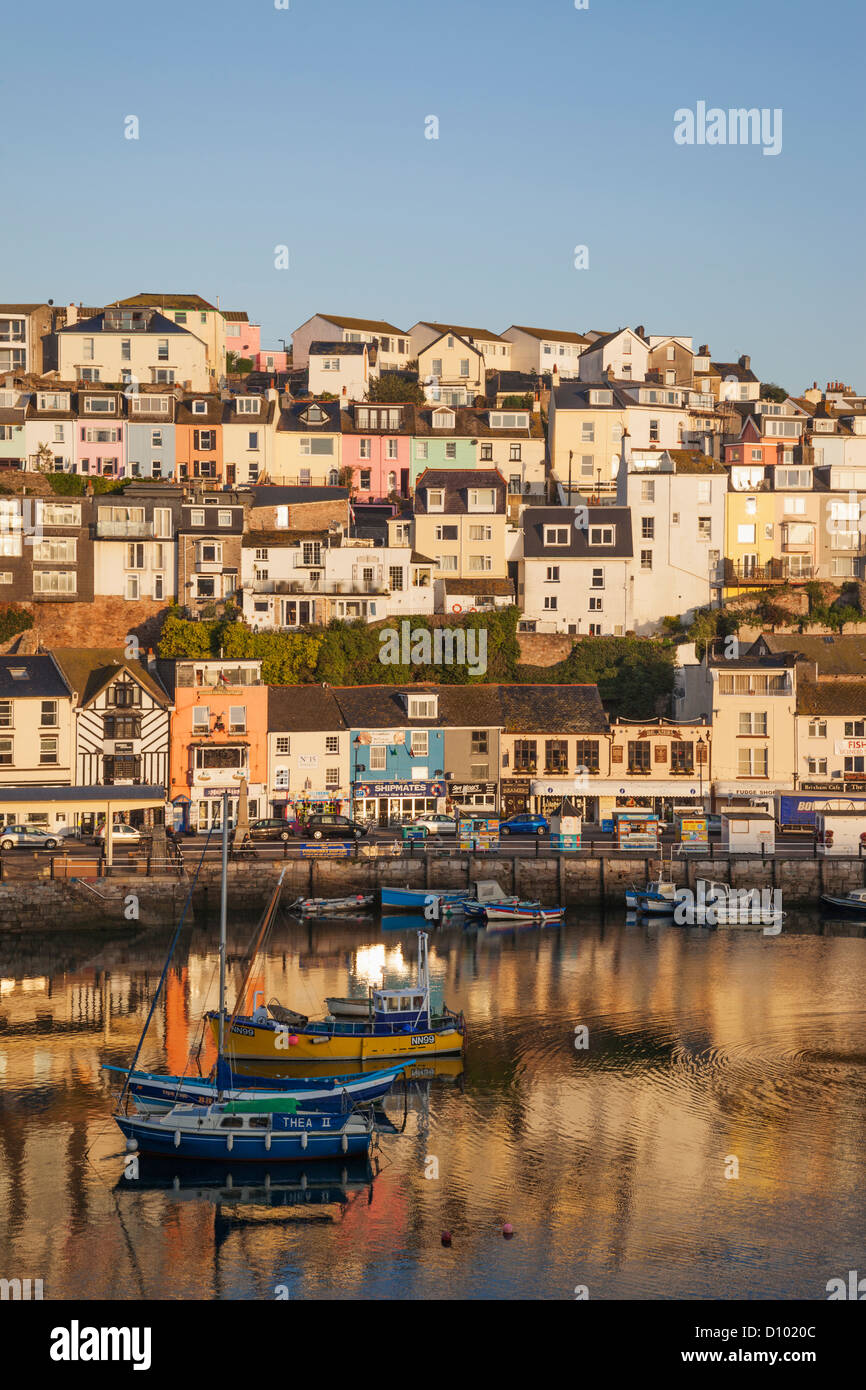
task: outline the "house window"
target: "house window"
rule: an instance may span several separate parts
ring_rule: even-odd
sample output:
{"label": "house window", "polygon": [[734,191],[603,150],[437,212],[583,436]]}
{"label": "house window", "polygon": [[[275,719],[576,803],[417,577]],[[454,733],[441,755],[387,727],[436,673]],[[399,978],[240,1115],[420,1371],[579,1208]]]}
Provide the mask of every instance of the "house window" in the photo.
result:
{"label": "house window", "polygon": [[641,501],[646,502],[654,502],[655,498],[655,484],[654,480],[641,480]]}
{"label": "house window", "polygon": [[568,771],[568,740],[549,739],[545,741],[545,770],[549,773],[563,773]]}
{"label": "house window", "polygon": [[856,756],[846,756],[844,760],[844,770],[846,774],[852,773],[861,774],[866,770],[866,758],[861,755]]}
{"label": "house window", "polygon": [[365,491],[369,491],[371,487],[371,469],[360,469],[359,484],[361,490]]}
{"label": "house window", "polygon": [[340,771],[339,767],[328,767],[325,771],[325,784],[326,788],[337,788],[340,784]]}
{"label": "house window", "polygon": [[866,722],[862,718],[857,720],[845,721],[844,728],[844,736],[847,738],[862,738],[866,737]]}
{"label": "house window", "polygon": [[566,526],[544,526],[544,544],[547,546],[568,546],[570,538],[570,528]]}
{"label": "house window", "polygon": [[594,429],[594,423],[590,422],[582,422],[581,427],[581,442],[585,443],[590,442],[595,442]]}
{"label": "house window", "polygon": [[427,731],[416,731],[412,730],[410,734],[410,752],[413,757],[428,757],[429,736]]}
{"label": "house window", "polygon": [[556,583],[560,581],[560,566],[546,566],[546,578],[545,582]]}
{"label": "house window", "polygon": [[59,760],[58,753],[59,741],[57,737],[48,736],[40,738],[40,765],[52,765],[57,764]]}
{"label": "house window", "polygon": [[544,610],[549,611],[557,610],[558,606],[558,599],[556,595],[545,595],[543,601]]}
{"label": "house window", "polygon": [[493,447],[491,443],[482,442],[480,449],[480,457],[481,461],[492,461],[493,457]]}
{"label": "house window", "polygon": [[536,771],[537,758],[536,749],[536,740],[516,739],[514,745],[514,773]]}
{"label": "house window", "polygon": [[807,771],[813,775],[827,776],[828,761],[826,757],[820,758],[810,757],[806,759]]}
{"label": "house window", "polygon": [[589,529],[589,544],[592,546],[612,546],[614,543],[614,527],[610,526],[591,526]]}
{"label": "house window", "polygon": [[589,595],[589,611],[599,613],[603,611],[603,600],[601,596],[595,595]]}
{"label": "house window", "polygon": [[281,735],[276,737],[276,754],[286,756],[290,754],[290,736]]}
{"label": "house window", "polygon": [[404,572],[402,567],[398,566],[391,566],[389,569],[389,584],[392,591],[401,591],[404,586]]}
{"label": "house window", "polygon": [[13,764],[13,740],[10,738],[2,738],[0,741],[0,765],[7,766]]}
{"label": "house window", "polygon": [[427,507],[428,512],[433,511],[440,511],[444,510],[444,491],[440,489],[426,489]]}
{"label": "house window", "polygon": [[456,442],[446,442],[445,447],[445,458],[448,460],[452,460],[456,459]]}
{"label": "house window", "polygon": [[593,568],[591,576],[591,587],[595,589],[604,589],[604,572],[603,568]]}
{"label": "house window", "polygon": [[694,761],[694,743],[690,741],[682,741],[678,740],[672,742],[670,755],[671,761],[671,771],[684,773],[693,771]]}
{"label": "house window", "polygon": [[582,740],[578,739],[576,745],[576,766],[578,770],[593,773],[599,773],[599,744],[597,740]]}
{"label": "house window", "polygon": [[808,731],[809,738],[826,738],[827,734],[827,723],[825,719],[813,719],[809,722]]}
{"label": "house window", "polygon": [[437,696],[426,697],[410,695],[408,701],[408,714],[410,719],[435,719],[437,715]]}
{"label": "house window", "polygon": [[229,708],[229,733],[242,733],[246,732],[246,708],[242,706]]}
{"label": "house window", "polygon": [[484,754],[488,754],[489,750],[489,735],[485,729],[480,731],[472,731],[471,736],[471,752],[473,755]]}
{"label": "house window", "polygon": [[370,747],[370,771],[380,771],[386,769],[386,756],[387,750],[385,746],[374,746]]}
{"label": "house window", "polygon": [[77,575],[75,571],[33,571],[33,593],[74,595],[77,591]]}
{"label": "house window", "polygon": [[698,517],[698,539],[702,541],[710,541],[712,538],[712,525],[710,517]]}
{"label": "house window", "polygon": [[766,746],[749,747],[747,746],[738,748],[738,775],[749,777],[766,777],[768,773],[768,750]]}
{"label": "house window", "polygon": [[58,726],[58,700],[41,700],[41,710],[40,725],[44,728],[54,728]]}
{"label": "house window", "polygon": [[326,736],[325,741],[325,752],[329,755],[339,755],[339,736]]}
{"label": "house window", "polygon": [[0,728],[13,728],[13,702],[9,699],[0,700]]}
{"label": "house window", "polygon": [[642,549],[640,553],[640,566],[641,570],[650,571],[653,567],[653,554],[652,550]]}
{"label": "house window", "polygon": [[641,517],[641,531],[642,539],[647,540],[654,540],[654,517],[645,517]]}
{"label": "house window", "polygon": [[649,772],[651,763],[651,746],[648,740],[628,741],[628,759],[629,771],[640,772]]}
{"label": "house window", "polygon": [[518,443],[512,443],[509,448],[509,461],[515,462],[516,461],[521,461],[521,445]]}

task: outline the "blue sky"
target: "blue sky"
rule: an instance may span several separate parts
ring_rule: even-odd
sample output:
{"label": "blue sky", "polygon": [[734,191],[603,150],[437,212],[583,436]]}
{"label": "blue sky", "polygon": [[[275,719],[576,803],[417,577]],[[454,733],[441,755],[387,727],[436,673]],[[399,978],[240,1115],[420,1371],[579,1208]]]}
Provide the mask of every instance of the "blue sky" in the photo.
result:
{"label": "blue sky", "polygon": [[[580,12],[571,0],[439,0],[291,0],[287,11],[268,0],[153,0],[145,9],[97,0],[84,8],[51,2],[10,10],[5,18],[0,220],[3,299],[102,302],[146,290],[192,290],[261,322],[268,346],[317,311],[386,318],[404,328],[424,317],[502,330],[513,322],[579,330],[644,324],[649,333],[689,333],[722,361],[749,352],[756,372],[797,392],[814,380],[843,378],[866,392],[863,248],[863,60],[866,8],[859,3],[744,0],[700,7],[686,0],[593,0]],[[679,146],[673,141],[674,111],[715,106],[783,109],[783,151],[769,158],[756,146]],[[589,246],[589,270],[574,270],[574,246]],[[274,247],[289,246],[290,269],[274,269]],[[123,138],[127,115],[140,119],[140,139]],[[428,115],[439,118],[439,140],[424,139]]]}

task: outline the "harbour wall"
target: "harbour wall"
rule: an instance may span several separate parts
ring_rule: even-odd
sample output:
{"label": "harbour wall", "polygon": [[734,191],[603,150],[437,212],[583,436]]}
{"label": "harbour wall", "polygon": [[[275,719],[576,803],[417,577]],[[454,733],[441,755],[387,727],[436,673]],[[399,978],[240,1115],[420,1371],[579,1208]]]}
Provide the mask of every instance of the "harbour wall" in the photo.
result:
{"label": "harbour wall", "polygon": [[[465,889],[476,879],[496,879],[504,892],[548,904],[623,907],[625,889],[663,875],[693,889],[698,879],[723,881],[737,888],[780,889],[784,907],[815,905],[823,892],[839,896],[866,885],[866,857],[789,858],[750,856],[679,859],[661,866],[658,857],[569,854],[528,857],[498,853],[495,857],[463,854],[372,859],[315,859],[265,860],[230,864],[228,881],[229,911],[250,914],[262,912],[283,870],[283,904],[303,896],[339,897],[356,893],[373,894],[384,885],[426,889]],[[119,874],[113,877],[74,881],[39,876],[0,883],[0,932],[37,935],[80,926],[131,929],[176,923],[193,884],[189,876]],[[217,864],[202,867],[190,901],[190,920],[202,920],[219,910],[220,870]]]}

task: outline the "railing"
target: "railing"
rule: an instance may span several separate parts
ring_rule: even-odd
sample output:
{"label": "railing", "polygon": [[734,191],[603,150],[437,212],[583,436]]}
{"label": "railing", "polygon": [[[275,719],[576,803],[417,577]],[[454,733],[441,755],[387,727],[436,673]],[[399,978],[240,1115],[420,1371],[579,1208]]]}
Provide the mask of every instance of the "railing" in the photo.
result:
{"label": "railing", "polygon": [[135,522],[131,521],[112,521],[97,519],[96,538],[151,538],[154,534],[154,521]]}
{"label": "railing", "polygon": [[383,596],[390,593],[390,586],[384,582],[370,581],[323,581],[313,582],[301,580],[265,580],[253,582],[253,593],[287,595],[334,595],[341,596],[364,595]]}
{"label": "railing", "polygon": [[809,579],[814,576],[815,566],[810,563],[794,567],[785,559],[774,559],[762,565],[745,564],[741,561],[726,559],[724,563],[724,583],[753,584],[762,582],[783,583]]}

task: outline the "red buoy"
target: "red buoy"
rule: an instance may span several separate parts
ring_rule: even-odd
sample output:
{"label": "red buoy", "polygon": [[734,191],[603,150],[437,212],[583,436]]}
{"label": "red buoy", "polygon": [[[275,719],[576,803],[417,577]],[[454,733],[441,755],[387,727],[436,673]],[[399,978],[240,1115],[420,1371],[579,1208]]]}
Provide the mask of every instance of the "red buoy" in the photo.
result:
{"label": "red buoy", "polygon": [[511,1239],[515,1233],[511,1223],[505,1223],[503,1227],[502,1234],[505,1239]]}
{"label": "red buoy", "polygon": [[443,1231],[441,1234],[441,1242],[443,1246],[447,1247],[451,1246],[452,1240],[451,1231]]}

